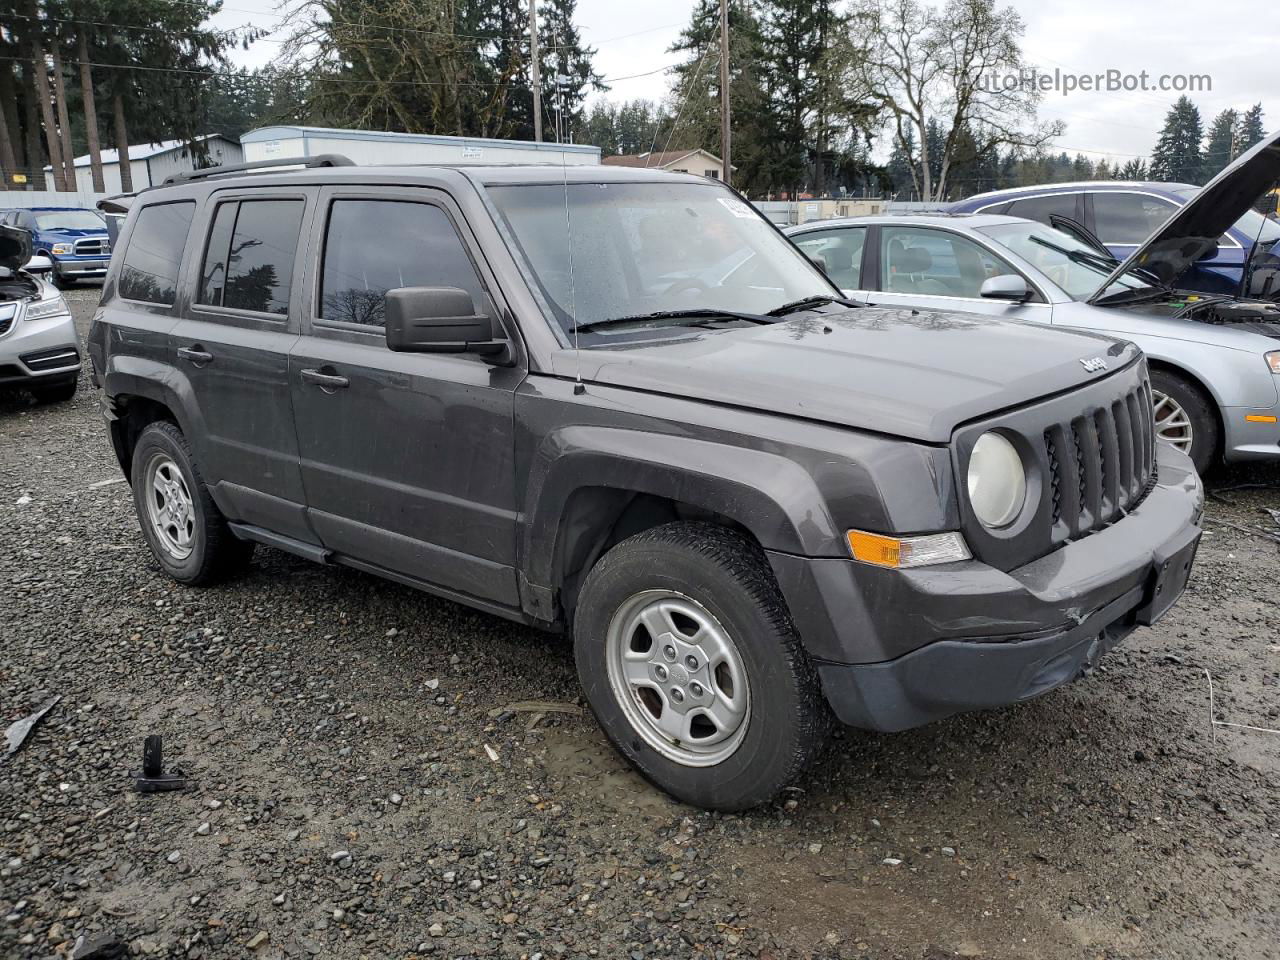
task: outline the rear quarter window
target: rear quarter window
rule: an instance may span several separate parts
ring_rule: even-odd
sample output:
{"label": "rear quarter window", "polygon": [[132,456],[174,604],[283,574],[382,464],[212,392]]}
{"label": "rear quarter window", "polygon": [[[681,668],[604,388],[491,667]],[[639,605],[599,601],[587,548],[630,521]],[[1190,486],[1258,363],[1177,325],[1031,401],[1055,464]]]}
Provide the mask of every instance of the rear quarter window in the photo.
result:
{"label": "rear quarter window", "polygon": [[140,210],[125,251],[118,286],[119,295],[128,299],[171,306],[175,301],[178,277],[188,234],[196,206],[193,200],[148,205]]}

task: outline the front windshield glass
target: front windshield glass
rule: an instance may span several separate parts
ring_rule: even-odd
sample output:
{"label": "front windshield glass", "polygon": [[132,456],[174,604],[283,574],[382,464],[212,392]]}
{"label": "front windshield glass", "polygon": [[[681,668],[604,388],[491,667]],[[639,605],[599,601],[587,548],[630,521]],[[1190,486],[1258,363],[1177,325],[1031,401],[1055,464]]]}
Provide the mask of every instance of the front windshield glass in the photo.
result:
{"label": "front windshield glass", "polygon": [[[761,314],[809,296],[839,296],[827,278],[753,209],[723,188],[712,184],[621,182],[492,186],[488,189],[556,323],[570,340],[574,327],[665,311],[724,310]],[[594,329],[581,342],[602,343],[652,334],[655,325],[638,322]],[[670,336],[679,321],[670,319],[661,322],[662,336]]]}
{"label": "front windshield glass", "polygon": [[105,230],[105,221],[97,214],[89,210],[67,210],[63,211],[55,211],[39,212],[34,215],[39,229],[44,230]]}
{"label": "front windshield glass", "polygon": [[[1249,243],[1257,242],[1263,245],[1270,245],[1280,239],[1280,225],[1254,210],[1249,210],[1235,222],[1235,229],[1249,238]],[[1188,201],[1199,192],[1199,188],[1180,188],[1174,192]]]}
{"label": "front windshield glass", "polygon": [[[1113,258],[1106,257],[1094,248],[1063,232],[1034,222],[1021,222],[976,228],[982,233],[1011,250],[1040,270],[1074,300],[1086,300],[1092,297],[1102,283],[1118,264]],[[1130,273],[1116,280],[1106,291],[1106,296],[1146,287],[1141,278]]]}

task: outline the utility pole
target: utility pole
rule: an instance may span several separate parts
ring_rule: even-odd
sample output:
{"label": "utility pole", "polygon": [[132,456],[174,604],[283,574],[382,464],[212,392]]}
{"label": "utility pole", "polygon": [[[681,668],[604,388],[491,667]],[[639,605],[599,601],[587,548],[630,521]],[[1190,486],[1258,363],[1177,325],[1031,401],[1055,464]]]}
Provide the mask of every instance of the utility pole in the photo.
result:
{"label": "utility pole", "polygon": [[730,122],[731,118],[729,80],[729,51],[728,10],[729,0],[720,0],[720,81],[721,103],[721,149],[725,184],[731,183],[731,141]]}
{"label": "utility pole", "polygon": [[529,22],[531,53],[531,81],[533,97],[533,113],[535,141],[539,142],[543,141],[542,128],[541,82],[540,73],[540,60],[538,44],[536,10],[536,0],[529,0]]}

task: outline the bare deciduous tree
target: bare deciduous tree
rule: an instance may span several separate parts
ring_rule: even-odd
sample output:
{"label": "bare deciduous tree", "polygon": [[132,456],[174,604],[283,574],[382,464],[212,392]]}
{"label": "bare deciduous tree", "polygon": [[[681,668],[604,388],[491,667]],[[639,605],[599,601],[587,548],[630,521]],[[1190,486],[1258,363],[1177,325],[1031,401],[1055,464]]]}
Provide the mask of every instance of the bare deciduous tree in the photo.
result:
{"label": "bare deciduous tree", "polygon": [[[890,119],[895,147],[914,158],[912,167],[916,190],[927,201],[946,197],[947,179],[960,146],[980,154],[1000,147],[1039,148],[1064,131],[1061,122],[1038,124],[1034,113],[1041,94],[1030,84],[990,82],[999,77],[1018,77],[1030,70],[1022,58],[1019,40],[1025,30],[1020,16],[1011,8],[996,8],[994,0],[950,0],[939,10],[913,0],[858,0],[853,9],[850,32],[858,51],[847,77],[853,97],[876,104]],[[935,119],[945,132],[940,157],[929,155],[928,125]]]}

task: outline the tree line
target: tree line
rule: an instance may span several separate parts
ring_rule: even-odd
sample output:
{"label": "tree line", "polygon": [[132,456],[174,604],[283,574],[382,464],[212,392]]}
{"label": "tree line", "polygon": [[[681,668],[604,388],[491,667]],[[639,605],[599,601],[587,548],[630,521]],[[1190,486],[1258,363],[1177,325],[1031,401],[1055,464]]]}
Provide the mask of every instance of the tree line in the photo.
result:
{"label": "tree line", "polygon": [[[7,0],[0,16],[0,170],[5,186],[13,187],[23,177],[44,189],[44,166],[49,163],[56,190],[104,189],[101,155],[107,141],[119,151],[123,187],[130,190],[128,144],[176,139],[192,142],[203,130],[210,78],[226,67],[225,53],[232,45],[253,40],[253,31],[216,31],[205,25],[220,3],[208,0]],[[90,158],[87,183],[73,163],[81,144]]]}
{"label": "tree line", "polygon": [[[20,170],[37,176],[48,162],[59,190],[86,186],[71,160],[87,151],[93,189],[102,190],[101,152],[108,141],[126,158],[129,141],[187,140],[212,131],[235,137],[256,125],[285,123],[532,140],[534,107],[527,0],[285,0],[267,39],[259,27],[215,31],[207,25],[221,0],[3,0],[8,6],[0,20],[0,163],[7,183]],[[1069,179],[1144,178],[1202,182],[1262,136],[1262,107],[1222,111],[1205,132],[1197,108],[1184,96],[1172,108],[1150,159],[1096,160],[1051,149],[1064,125],[1038,120],[1039,92],[984,83],[992,75],[1029,69],[1020,46],[1025,26],[1016,11],[993,0],[948,0],[937,6],[917,0],[729,0],[729,99],[733,110],[733,183],[752,197],[858,194],[938,201],[1003,187]],[[606,155],[701,148],[720,153],[719,0],[695,0],[688,22],[668,51],[668,94],[659,101],[605,99],[610,83],[595,67],[597,51],[582,40],[574,0],[538,0],[538,51],[545,139],[597,144]],[[227,56],[233,47],[261,41],[279,45],[271,64],[259,70],[232,69]]]}

